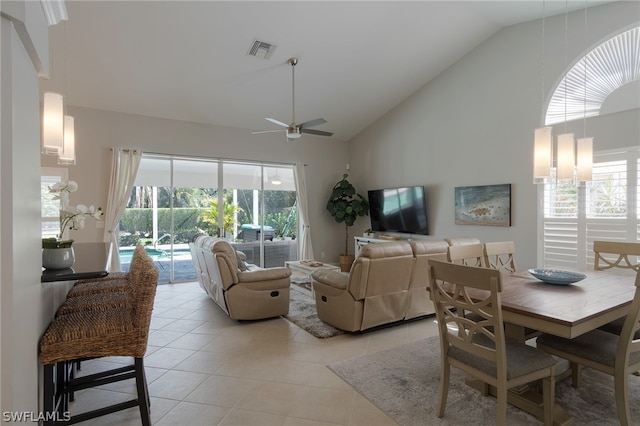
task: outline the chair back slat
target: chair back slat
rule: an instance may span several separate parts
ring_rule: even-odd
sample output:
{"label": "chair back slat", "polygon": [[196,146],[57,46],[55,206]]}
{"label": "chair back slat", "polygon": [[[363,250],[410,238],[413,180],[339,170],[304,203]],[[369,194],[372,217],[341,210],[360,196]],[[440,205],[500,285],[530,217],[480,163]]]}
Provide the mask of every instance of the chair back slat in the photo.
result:
{"label": "chair back slat", "polygon": [[463,245],[449,246],[447,258],[449,262],[450,262],[467,266],[480,267],[484,267],[484,259],[483,244],[470,244],[468,245]]}
{"label": "chair back slat", "polygon": [[594,270],[623,269],[636,271],[640,271],[640,243],[605,241],[594,241],[593,245],[594,255]]}
{"label": "chair back slat", "polygon": [[517,269],[514,256],[515,252],[515,246],[513,241],[507,241],[503,242],[488,242],[484,244],[484,256],[485,266],[489,268],[496,269],[508,272],[515,272]]}

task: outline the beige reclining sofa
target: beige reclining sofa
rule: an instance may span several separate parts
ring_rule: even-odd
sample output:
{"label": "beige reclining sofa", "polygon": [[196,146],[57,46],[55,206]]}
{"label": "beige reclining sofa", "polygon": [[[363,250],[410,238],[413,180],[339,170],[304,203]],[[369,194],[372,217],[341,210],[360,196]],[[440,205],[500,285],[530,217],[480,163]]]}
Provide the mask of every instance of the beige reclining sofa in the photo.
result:
{"label": "beige reclining sofa", "polygon": [[415,318],[434,313],[433,305],[427,293],[428,281],[427,259],[432,258],[446,260],[448,243],[443,240],[415,240],[411,241],[396,241],[365,245],[361,250],[348,274],[330,270],[317,270],[312,275],[318,317],[323,321],[337,328],[347,331],[361,331],[388,323]]}
{"label": "beige reclining sofa", "polygon": [[200,285],[211,298],[234,320],[253,320],[274,317],[287,314],[289,310],[290,280],[291,271],[284,267],[280,267],[263,269],[253,265],[246,264],[242,252],[236,252],[229,242],[220,238],[202,235],[189,244],[196,273]]}

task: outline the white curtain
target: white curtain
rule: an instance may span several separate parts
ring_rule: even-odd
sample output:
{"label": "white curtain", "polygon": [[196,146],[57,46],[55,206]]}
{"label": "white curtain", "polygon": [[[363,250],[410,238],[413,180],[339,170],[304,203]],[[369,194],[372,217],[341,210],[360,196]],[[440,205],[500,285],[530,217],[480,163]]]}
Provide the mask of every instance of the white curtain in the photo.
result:
{"label": "white curtain", "polygon": [[107,206],[105,213],[105,226],[104,241],[112,243],[110,272],[117,272],[121,271],[121,266],[119,256],[119,222],[122,214],[126,207],[139,166],[141,161],[142,151],[133,149],[123,148],[112,148],[112,162]]}
{"label": "white curtain", "polygon": [[298,243],[298,258],[301,260],[310,259],[314,259],[311,237],[310,227],[311,228],[309,216],[307,191],[305,175],[305,165],[300,164],[296,164],[294,168],[294,175],[297,195],[299,236]]}

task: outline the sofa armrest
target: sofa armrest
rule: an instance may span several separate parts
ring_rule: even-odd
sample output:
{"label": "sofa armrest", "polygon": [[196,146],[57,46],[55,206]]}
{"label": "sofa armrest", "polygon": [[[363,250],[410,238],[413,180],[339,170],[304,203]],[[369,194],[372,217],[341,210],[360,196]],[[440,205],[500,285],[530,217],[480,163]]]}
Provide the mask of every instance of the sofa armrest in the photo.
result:
{"label": "sofa armrest", "polygon": [[332,270],[317,270],[312,273],[313,280],[331,287],[341,290],[346,290],[348,283],[349,279],[349,275],[338,271]]}
{"label": "sofa armrest", "polygon": [[270,281],[282,279],[289,278],[291,274],[291,270],[287,268],[283,267],[278,267],[274,268],[270,268],[254,270],[243,271],[237,273],[238,279],[238,283],[246,283],[262,281]]}

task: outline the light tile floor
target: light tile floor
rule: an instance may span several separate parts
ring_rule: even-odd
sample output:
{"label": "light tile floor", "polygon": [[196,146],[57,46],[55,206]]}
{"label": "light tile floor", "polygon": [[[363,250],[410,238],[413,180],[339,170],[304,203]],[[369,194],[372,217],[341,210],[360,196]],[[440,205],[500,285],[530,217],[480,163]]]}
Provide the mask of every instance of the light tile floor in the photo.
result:
{"label": "light tile floor", "polygon": [[[145,363],[151,402],[151,416],[153,425],[226,425],[264,425],[299,426],[318,425],[386,426],[397,424],[329,370],[327,364],[401,345],[438,334],[433,318],[361,334],[349,334],[319,340],[283,318],[248,322],[233,321],[194,283],[158,285]],[[135,391],[134,381],[130,380],[76,393],[76,399],[71,408],[73,413],[129,399]],[[137,407],[81,423],[87,425],[140,425],[140,415]],[[83,363],[81,374],[89,374],[110,363],[130,363],[130,359],[104,358]]]}

